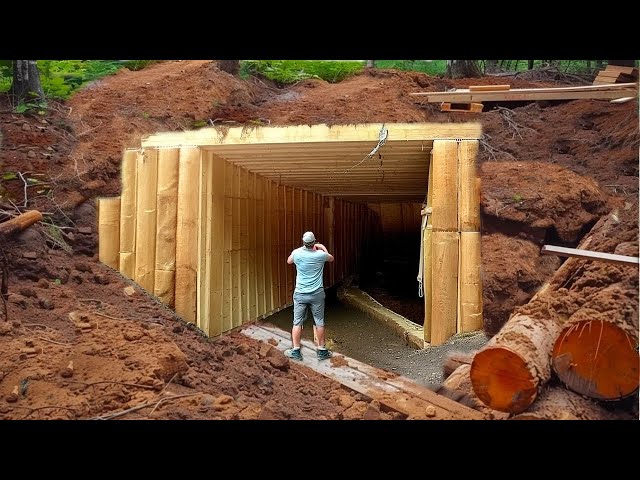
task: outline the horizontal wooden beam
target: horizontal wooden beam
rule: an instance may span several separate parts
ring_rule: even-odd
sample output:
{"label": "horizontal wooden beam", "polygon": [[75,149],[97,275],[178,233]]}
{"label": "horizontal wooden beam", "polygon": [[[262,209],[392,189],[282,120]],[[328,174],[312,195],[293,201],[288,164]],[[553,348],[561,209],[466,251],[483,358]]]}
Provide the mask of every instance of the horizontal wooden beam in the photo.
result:
{"label": "horizontal wooden beam", "polygon": [[562,247],[557,246],[543,245],[541,252],[542,254],[551,255],[555,255],[563,257],[576,257],[589,260],[598,260],[610,263],[640,265],[640,258],[607,253]]}
{"label": "horizontal wooden beam", "polygon": [[[216,128],[212,127],[189,131],[160,133],[142,137],[142,147],[199,146],[262,144],[292,144],[312,142],[330,142],[347,144],[354,141],[365,142],[374,142],[374,146],[379,141],[382,124],[344,125],[329,126],[325,124],[315,125],[283,126]],[[384,124],[388,131],[387,142],[450,138],[478,139],[482,132],[481,124],[476,121],[466,123],[396,123]]]}

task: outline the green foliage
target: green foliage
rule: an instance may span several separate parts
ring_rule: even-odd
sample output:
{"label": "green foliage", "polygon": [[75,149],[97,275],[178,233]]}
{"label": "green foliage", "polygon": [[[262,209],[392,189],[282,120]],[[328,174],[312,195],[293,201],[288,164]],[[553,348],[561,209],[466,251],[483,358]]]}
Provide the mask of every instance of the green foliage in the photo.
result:
{"label": "green foliage", "polygon": [[423,60],[375,60],[375,68],[388,69],[393,69],[415,71],[425,73],[433,76],[440,75],[444,75],[446,72],[446,60],[429,60],[431,61]]}
{"label": "green foliage", "polygon": [[153,64],[158,63],[158,60],[130,60],[124,62],[124,67],[132,71],[136,71],[141,70]]}
{"label": "green foliage", "polygon": [[[158,61],[154,60],[133,60],[129,61],[111,60],[38,60],[37,63],[40,73],[43,90],[47,98],[58,99],[67,99],[70,95],[90,82],[115,73],[122,68],[127,68],[131,70],[139,70]],[[10,60],[0,60],[0,92],[5,92],[10,89],[12,81],[12,65]],[[25,112],[33,107],[18,107]]]}
{"label": "green foliage", "polygon": [[245,78],[248,74],[257,75],[261,75],[277,83],[282,85],[294,83],[309,78],[317,78],[333,83],[341,81],[347,77],[362,70],[364,66],[363,61],[295,60],[246,60],[241,62],[240,76]]}
{"label": "green foliage", "polygon": [[524,197],[520,194],[515,194],[513,197],[514,202],[518,203],[522,202],[523,198]]}

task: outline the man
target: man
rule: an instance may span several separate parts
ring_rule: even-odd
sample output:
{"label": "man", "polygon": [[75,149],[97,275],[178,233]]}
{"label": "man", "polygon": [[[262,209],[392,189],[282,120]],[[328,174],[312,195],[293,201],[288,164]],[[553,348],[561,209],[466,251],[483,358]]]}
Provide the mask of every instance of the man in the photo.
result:
{"label": "man", "polygon": [[292,338],[293,348],[285,351],[287,357],[297,360],[302,360],[303,358],[300,348],[301,344],[302,324],[306,318],[307,306],[311,311],[314,319],[317,344],[317,358],[322,361],[332,357],[332,352],[326,348],[325,343],[324,313],[325,307],[325,294],[323,284],[323,271],[325,262],[334,262],[334,257],[327,250],[325,246],[316,242],[313,232],[305,232],[302,238],[303,246],[292,251],[287,260],[288,265],[295,264],[297,272],[295,289],[293,295],[293,317]]}

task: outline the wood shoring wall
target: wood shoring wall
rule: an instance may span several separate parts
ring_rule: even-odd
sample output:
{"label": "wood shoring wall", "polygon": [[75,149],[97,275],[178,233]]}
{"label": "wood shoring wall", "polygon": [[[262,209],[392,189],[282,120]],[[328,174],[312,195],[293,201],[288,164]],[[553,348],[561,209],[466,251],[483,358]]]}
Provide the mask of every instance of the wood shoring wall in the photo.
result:
{"label": "wood shoring wall", "polygon": [[478,140],[434,140],[430,170],[429,205],[432,211],[424,237],[426,242],[424,250],[425,275],[430,275],[430,279],[425,279],[425,307],[424,340],[438,346],[447,341],[452,335],[481,329],[483,324],[480,243],[480,184],[476,169],[476,159],[478,148]]}
{"label": "wood shoring wall", "polygon": [[215,336],[251,321],[262,318],[291,305],[295,281],[295,266],[286,264],[287,256],[302,243],[302,234],[310,229],[336,258],[335,263],[326,263],[324,275],[325,288],[332,286],[357,271],[361,258],[361,246],[369,240],[373,231],[379,230],[380,216],[366,206],[280,184],[239,167],[210,152],[194,147],[165,149],[146,148],[144,152],[126,151],[123,157],[122,198],[116,197],[112,203],[121,203],[119,231],[107,240],[110,244],[108,262],[171,308],[186,320],[195,323],[210,336]]}

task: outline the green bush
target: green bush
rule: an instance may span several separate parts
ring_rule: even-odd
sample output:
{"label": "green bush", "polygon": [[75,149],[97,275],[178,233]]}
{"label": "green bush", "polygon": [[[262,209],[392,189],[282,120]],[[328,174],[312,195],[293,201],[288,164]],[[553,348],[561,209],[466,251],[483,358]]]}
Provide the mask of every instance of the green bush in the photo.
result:
{"label": "green bush", "polygon": [[246,60],[241,62],[241,67],[240,76],[242,77],[250,74],[257,75],[261,75],[277,83],[282,85],[294,83],[309,78],[317,78],[333,83],[341,81],[347,77],[362,70],[365,67],[362,61],[299,60]]}

